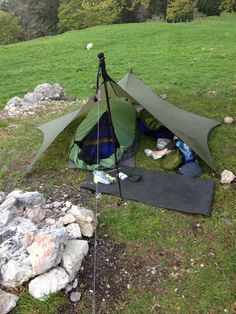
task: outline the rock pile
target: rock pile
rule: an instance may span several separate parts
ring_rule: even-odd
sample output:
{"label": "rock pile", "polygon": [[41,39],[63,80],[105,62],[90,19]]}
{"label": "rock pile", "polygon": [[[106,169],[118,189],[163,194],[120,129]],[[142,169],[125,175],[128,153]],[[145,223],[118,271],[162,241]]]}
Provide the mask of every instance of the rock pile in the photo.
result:
{"label": "rock pile", "polygon": [[[2,287],[17,287],[30,280],[29,285],[29,292],[36,298],[40,299],[49,294],[63,289],[71,283],[74,287],[76,281],[75,277],[81,266],[83,259],[88,252],[88,241],[82,237],[92,237],[95,229],[95,217],[92,211],[84,207],[74,205],[69,201],[47,203],[42,194],[38,192],[23,192],[20,190],[16,190],[7,195],[0,191],[0,283]],[[0,294],[10,302],[8,307],[0,303],[0,313],[8,313],[17,300],[16,296],[8,295],[3,291],[0,290]],[[74,294],[70,298],[75,299]]]}
{"label": "rock pile", "polygon": [[9,116],[13,117],[20,116],[27,112],[29,113],[29,110],[44,106],[44,103],[48,101],[60,101],[65,99],[65,95],[62,87],[57,83],[51,85],[47,83],[46,83],[38,85],[33,92],[30,92],[26,94],[23,98],[15,97],[14,97],[8,101],[4,109],[7,113]]}

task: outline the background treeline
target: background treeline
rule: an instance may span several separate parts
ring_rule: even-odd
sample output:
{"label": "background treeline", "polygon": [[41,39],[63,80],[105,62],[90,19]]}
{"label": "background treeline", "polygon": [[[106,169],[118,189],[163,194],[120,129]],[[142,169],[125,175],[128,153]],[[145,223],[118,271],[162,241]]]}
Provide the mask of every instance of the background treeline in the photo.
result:
{"label": "background treeline", "polygon": [[196,10],[208,16],[215,15],[219,15],[221,11],[225,10],[232,12],[236,12],[236,0],[95,0],[0,0],[0,44],[6,44],[22,40],[28,40],[42,36],[48,35],[52,35],[75,29],[82,29],[91,26],[102,24],[141,22],[151,19],[156,19],[167,22],[184,22],[192,20]]}

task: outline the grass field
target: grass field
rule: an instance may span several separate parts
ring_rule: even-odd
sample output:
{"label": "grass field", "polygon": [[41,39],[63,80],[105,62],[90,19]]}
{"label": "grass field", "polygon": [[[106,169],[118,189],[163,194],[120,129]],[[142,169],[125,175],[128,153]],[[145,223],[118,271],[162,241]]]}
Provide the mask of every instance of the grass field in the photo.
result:
{"label": "grass field", "polygon": [[[39,84],[44,82],[61,84],[68,95],[81,99],[93,94],[96,81],[97,61],[97,53],[103,50],[106,56],[107,70],[114,80],[118,80],[131,68],[148,85],[159,94],[166,94],[168,101],[183,109],[221,121],[226,116],[236,117],[236,15],[225,14],[220,17],[208,18],[189,23],[170,24],[154,23],[101,26],[79,31],[69,32],[58,36],[42,38],[28,42],[5,46],[0,46],[0,66],[1,70],[0,93],[0,108],[3,108],[7,100],[16,95],[22,96]],[[101,201],[101,222],[105,227],[98,232],[101,237],[106,233],[117,243],[126,245],[126,268],[130,267],[128,260],[142,261],[143,273],[149,267],[155,267],[160,270],[156,278],[156,285],[152,283],[142,274],[140,281],[134,282],[130,290],[125,289],[119,300],[113,300],[117,305],[117,310],[113,309],[112,313],[234,313],[236,297],[236,243],[235,239],[236,207],[236,195],[235,184],[226,188],[221,185],[218,174],[226,168],[236,173],[236,122],[230,125],[223,124],[210,133],[210,147],[218,172],[215,177],[207,166],[202,163],[204,171],[203,178],[214,178],[216,186],[212,218],[186,215],[129,201],[120,207],[114,206],[115,198],[104,196]],[[35,188],[39,187],[42,181],[46,182],[47,192],[62,184],[77,186],[86,177],[87,172],[67,170],[67,151],[74,125],[64,131],[38,162],[30,177],[24,177],[23,173],[39,146],[41,135],[35,130],[35,126],[63,114],[61,109],[57,112],[41,111],[37,118],[5,119],[0,121],[0,189],[27,188],[33,183]],[[22,294],[21,302],[13,313],[27,314],[57,313],[58,296],[42,306],[32,302],[28,295]],[[143,150],[148,147],[154,149],[155,143],[142,137],[136,159],[136,165],[151,169],[158,169],[158,163],[144,157]],[[75,309],[75,313],[87,313],[83,301]],[[88,42],[93,42],[95,48],[88,52],[85,48]],[[63,112],[70,111],[75,105],[68,105]],[[217,91],[217,97],[212,97],[210,91]],[[91,207],[94,199],[90,199]]]}

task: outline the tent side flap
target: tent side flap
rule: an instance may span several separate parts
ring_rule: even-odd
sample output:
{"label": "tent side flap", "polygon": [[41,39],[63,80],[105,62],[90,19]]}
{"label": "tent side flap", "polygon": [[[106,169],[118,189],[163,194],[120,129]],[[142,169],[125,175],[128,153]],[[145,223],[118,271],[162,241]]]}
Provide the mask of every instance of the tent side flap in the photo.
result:
{"label": "tent side flap", "polygon": [[37,153],[26,171],[26,173],[30,172],[33,167],[39,158],[52,143],[63,130],[74,120],[80,115],[84,113],[89,110],[89,108],[93,106],[95,102],[91,99],[81,108],[72,112],[69,113],[63,116],[48,122],[36,128],[39,130],[43,133],[44,139],[43,137],[43,142],[40,147]]}
{"label": "tent side flap", "polygon": [[133,98],[133,99],[148,111],[177,136],[186,143],[215,171],[215,166],[208,147],[208,136],[211,129],[219,125],[220,122],[210,119],[185,111],[174,106],[163,100],[155,94],[140,80],[132,73],[130,72],[117,83]]}

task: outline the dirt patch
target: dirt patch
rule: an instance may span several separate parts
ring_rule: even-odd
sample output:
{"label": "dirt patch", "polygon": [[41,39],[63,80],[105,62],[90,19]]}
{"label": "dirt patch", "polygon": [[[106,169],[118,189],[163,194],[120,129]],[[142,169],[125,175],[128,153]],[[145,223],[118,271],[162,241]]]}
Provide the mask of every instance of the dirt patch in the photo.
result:
{"label": "dirt patch", "polygon": [[[126,304],[127,294],[130,289],[138,287],[145,291],[156,293],[163,293],[161,286],[161,281],[169,275],[167,268],[158,263],[158,256],[162,259],[167,257],[165,252],[158,251],[158,247],[154,250],[149,250],[144,253],[144,249],[134,243],[130,244],[121,243],[117,243],[100,230],[99,233],[99,238],[97,242],[96,267],[96,313],[107,313],[120,312]],[[68,303],[60,308],[58,313],[74,314],[79,313],[92,313],[94,299],[93,295],[94,279],[94,239],[90,239],[90,249],[89,253],[83,262],[83,266],[77,277],[79,282],[78,291],[82,292],[82,300],[76,305],[70,302],[68,297]],[[178,263],[171,260],[173,264]]]}

